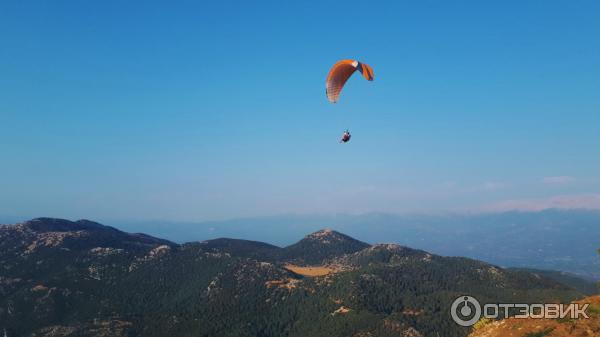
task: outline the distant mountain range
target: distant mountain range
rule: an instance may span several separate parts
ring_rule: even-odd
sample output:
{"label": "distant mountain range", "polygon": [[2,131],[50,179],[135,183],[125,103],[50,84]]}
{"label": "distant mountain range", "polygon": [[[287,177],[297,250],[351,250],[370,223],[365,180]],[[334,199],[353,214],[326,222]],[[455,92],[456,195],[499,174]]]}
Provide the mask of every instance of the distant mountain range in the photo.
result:
{"label": "distant mountain range", "polygon": [[262,242],[224,238],[180,244],[146,235],[128,233],[87,220],[71,221],[48,218],[38,218],[24,223],[0,226],[0,332],[7,336],[232,336],[321,336],[360,337],[373,336],[438,337],[468,336],[470,329],[457,326],[450,318],[449,309],[454,298],[468,293],[484,303],[528,303],[550,301],[568,301],[582,297],[583,293],[542,273],[507,269],[468,258],[439,256],[425,251],[392,244],[371,245],[333,230],[319,230],[284,248]]}
{"label": "distant mountain range", "polygon": [[571,273],[594,280],[600,280],[600,260],[595,252],[600,245],[600,211],[588,210],[550,210],[536,212],[517,212],[466,214],[457,213],[400,215],[379,213],[356,215],[287,215],[196,223],[153,222],[119,223],[119,228],[129,231],[142,231],[178,242],[226,237],[265,241],[279,245],[288,245],[304,234],[323,228],[331,228],[368,242],[389,242],[426,250],[440,255],[469,257],[507,267],[520,267],[555,270]]}

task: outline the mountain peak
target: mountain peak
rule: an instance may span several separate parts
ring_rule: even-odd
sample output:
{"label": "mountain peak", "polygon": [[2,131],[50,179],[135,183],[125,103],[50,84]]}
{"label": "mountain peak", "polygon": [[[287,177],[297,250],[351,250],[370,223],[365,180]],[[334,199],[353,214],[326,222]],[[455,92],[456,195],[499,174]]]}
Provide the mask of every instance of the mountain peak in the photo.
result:
{"label": "mountain peak", "polygon": [[325,228],[308,235],[331,235],[333,233],[339,233],[329,228]]}
{"label": "mountain peak", "polygon": [[171,242],[144,234],[134,233],[132,234],[121,231],[113,227],[104,225],[90,220],[81,220],[73,221],[57,218],[41,217],[13,225],[2,225],[3,236],[11,238],[16,241],[27,242],[33,247],[59,247],[74,250],[89,249],[97,247],[126,248],[133,250],[144,250],[150,247],[161,245],[175,245]]}
{"label": "mountain peak", "polygon": [[306,236],[305,237],[304,239],[322,240],[332,238],[339,238],[346,235],[344,235],[331,229],[327,228],[312,233]]}
{"label": "mountain peak", "polygon": [[349,236],[333,230],[328,228],[327,228],[312,233],[306,236],[303,240],[314,241],[319,241],[326,244],[334,242],[345,241],[355,241],[359,242],[359,241]]}
{"label": "mountain peak", "polygon": [[42,232],[63,232],[83,230],[96,229],[114,229],[111,227],[102,225],[98,223],[88,220],[82,220],[72,221],[64,219],[56,218],[40,217],[24,222],[23,225],[35,231]]}
{"label": "mountain peak", "polygon": [[285,248],[286,256],[290,259],[301,263],[316,264],[320,263],[325,259],[332,258],[356,252],[368,247],[368,244],[331,229],[323,229],[308,235],[298,242]]}

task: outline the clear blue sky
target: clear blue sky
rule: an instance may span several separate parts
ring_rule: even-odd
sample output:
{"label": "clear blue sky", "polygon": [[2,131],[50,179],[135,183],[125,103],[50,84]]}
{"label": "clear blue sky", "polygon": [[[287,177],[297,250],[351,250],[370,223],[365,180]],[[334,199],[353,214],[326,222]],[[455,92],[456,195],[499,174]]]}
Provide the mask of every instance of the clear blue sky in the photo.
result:
{"label": "clear blue sky", "polygon": [[[19,216],[55,216],[71,218],[201,220],[287,213],[390,212],[532,208],[557,205],[567,207],[600,207],[600,1],[449,1],[329,2],[129,1],[3,1],[0,5],[0,214]],[[358,59],[374,67],[375,81],[370,83],[358,77],[350,79],[338,105],[329,104],[324,95],[324,79],[332,63],[343,58]],[[354,134],[351,142],[342,146],[336,141],[346,127]]]}

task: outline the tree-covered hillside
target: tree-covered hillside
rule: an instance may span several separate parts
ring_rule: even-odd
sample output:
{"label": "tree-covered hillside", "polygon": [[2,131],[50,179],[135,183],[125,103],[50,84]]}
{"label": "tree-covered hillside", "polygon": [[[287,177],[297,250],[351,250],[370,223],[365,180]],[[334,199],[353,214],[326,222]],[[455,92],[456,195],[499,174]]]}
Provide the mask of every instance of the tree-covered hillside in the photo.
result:
{"label": "tree-covered hillside", "polygon": [[[453,323],[449,314],[450,305],[457,296],[469,294],[484,302],[570,301],[581,296],[579,292],[543,276],[523,271],[511,271],[471,259],[439,256],[397,245],[369,245],[337,232],[325,230],[311,234],[296,244],[283,248],[253,241],[222,239],[180,245],[143,235],[126,233],[88,221],[73,222],[54,219],[37,219],[21,224],[0,226],[0,331],[9,336],[209,336],[213,337],[262,336],[268,337],[347,336],[466,336],[470,331]],[[288,266],[292,263],[298,265],[318,265],[328,272],[321,276],[309,277]]]}

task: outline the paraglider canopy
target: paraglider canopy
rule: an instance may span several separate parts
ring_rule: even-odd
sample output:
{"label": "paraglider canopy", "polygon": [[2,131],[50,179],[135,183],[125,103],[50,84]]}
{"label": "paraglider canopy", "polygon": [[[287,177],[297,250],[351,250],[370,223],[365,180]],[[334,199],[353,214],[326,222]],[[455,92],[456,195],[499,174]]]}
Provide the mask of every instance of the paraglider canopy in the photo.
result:
{"label": "paraglider canopy", "polygon": [[329,101],[335,104],[339,99],[340,94],[346,82],[356,70],[360,71],[365,79],[371,82],[374,78],[373,70],[370,66],[355,60],[341,60],[332,67],[326,79],[326,94]]}

